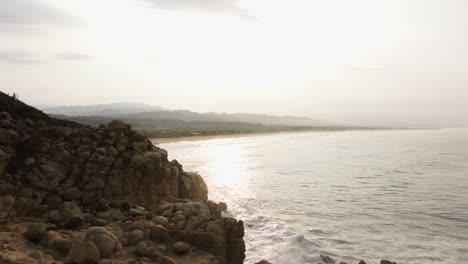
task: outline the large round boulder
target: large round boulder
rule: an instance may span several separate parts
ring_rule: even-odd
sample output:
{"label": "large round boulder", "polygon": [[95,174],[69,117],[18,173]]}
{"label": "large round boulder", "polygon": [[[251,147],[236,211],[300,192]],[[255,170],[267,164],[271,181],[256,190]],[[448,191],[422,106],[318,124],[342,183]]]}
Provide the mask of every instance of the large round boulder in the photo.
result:
{"label": "large round boulder", "polygon": [[121,243],[116,236],[109,231],[103,227],[92,227],[87,230],[84,240],[87,241],[92,241],[96,245],[99,250],[101,257],[107,258],[113,256],[114,254],[118,254],[122,251],[122,247]]}
{"label": "large round boulder", "polygon": [[184,215],[188,217],[195,216],[197,216],[204,213],[208,215],[209,216],[210,215],[210,211],[208,207],[208,206],[203,203],[199,202],[189,202],[185,204],[184,205]]}
{"label": "large round boulder", "polygon": [[75,264],[93,264],[98,262],[100,258],[100,253],[96,245],[91,241],[79,241],[74,243],[65,261],[66,263]]}

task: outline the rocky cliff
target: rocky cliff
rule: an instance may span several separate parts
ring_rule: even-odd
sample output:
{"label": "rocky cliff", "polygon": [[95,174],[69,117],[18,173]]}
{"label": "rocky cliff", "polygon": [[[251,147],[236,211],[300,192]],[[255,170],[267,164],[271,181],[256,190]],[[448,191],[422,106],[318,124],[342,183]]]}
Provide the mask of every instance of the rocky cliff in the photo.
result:
{"label": "rocky cliff", "polygon": [[221,216],[221,211],[226,209],[225,205],[208,201],[206,184],[200,175],[184,171],[176,160],[168,161],[168,152],[153,145],[142,132],[132,130],[130,126],[118,120],[94,128],[69,121],[52,118],[12,97],[0,92],[0,263],[229,263],[243,263],[245,248],[243,240],[243,222]]}

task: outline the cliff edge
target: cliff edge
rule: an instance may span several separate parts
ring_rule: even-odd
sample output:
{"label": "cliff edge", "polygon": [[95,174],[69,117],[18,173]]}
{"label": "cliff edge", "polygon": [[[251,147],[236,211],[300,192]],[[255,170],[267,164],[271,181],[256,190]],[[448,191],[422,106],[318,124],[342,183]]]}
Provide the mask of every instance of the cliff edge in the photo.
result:
{"label": "cliff edge", "polygon": [[94,128],[66,120],[52,118],[12,96],[0,92],[0,263],[22,264],[27,263],[74,263],[78,264],[95,263],[243,263],[245,252],[243,223],[234,219],[222,217],[221,212],[226,209],[225,204],[208,201],[207,186],[200,175],[184,171],[182,165],[175,160],[169,161],[167,152],[153,145],[143,132],[132,130],[130,126],[118,120]]}

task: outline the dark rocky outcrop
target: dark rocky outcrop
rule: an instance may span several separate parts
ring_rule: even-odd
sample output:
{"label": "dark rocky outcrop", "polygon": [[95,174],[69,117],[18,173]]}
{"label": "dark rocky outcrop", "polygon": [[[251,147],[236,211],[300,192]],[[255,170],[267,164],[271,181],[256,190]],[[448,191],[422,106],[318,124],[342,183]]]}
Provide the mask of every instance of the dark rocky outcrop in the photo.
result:
{"label": "dark rocky outcrop", "polygon": [[245,248],[243,239],[244,231],[242,221],[222,217],[221,212],[226,210],[226,205],[208,201],[206,184],[200,175],[184,171],[182,165],[175,160],[169,161],[167,152],[153,145],[142,132],[133,130],[129,125],[117,120],[98,128],[94,128],[69,121],[52,118],[12,97],[0,92],[0,263],[189,263],[243,263]]}

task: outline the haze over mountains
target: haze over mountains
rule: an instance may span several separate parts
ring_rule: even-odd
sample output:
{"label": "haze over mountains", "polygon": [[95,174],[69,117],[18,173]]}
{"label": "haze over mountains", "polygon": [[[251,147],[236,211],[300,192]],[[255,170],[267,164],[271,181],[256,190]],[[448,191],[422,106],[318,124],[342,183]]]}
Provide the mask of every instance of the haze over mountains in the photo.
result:
{"label": "haze over mountains", "polygon": [[320,127],[333,125],[329,122],[304,117],[282,116],[276,116],[260,114],[236,113],[237,114],[216,113],[212,112],[206,113],[199,113],[186,110],[171,110],[159,106],[136,103],[114,103],[110,104],[104,104],[84,106],[61,106],[41,109],[46,113],[56,115],[63,115],[75,118],[89,116],[95,117],[116,118],[130,120],[134,119],[157,120],[176,120],[188,122],[196,121],[207,122],[235,122],[256,124],[269,125],[302,126],[316,126]]}

